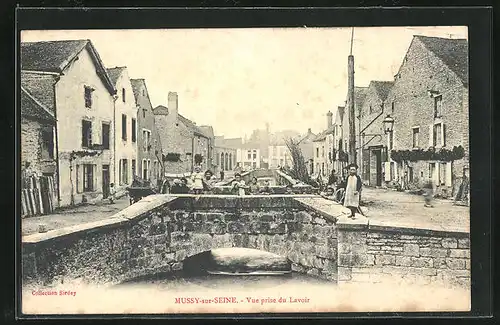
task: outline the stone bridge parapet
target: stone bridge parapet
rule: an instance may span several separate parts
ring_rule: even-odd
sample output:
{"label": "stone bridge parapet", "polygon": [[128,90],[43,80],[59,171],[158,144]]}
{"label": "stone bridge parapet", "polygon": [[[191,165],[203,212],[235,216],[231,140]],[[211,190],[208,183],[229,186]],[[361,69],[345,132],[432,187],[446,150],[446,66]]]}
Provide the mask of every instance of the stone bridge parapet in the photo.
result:
{"label": "stone bridge parapet", "polygon": [[337,281],[337,242],[336,221],[350,212],[337,204],[327,213],[314,207],[315,201],[324,199],[309,195],[237,196],[152,195],[127,208],[111,218],[101,221],[29,236],[23,238],[23,283],[47,285],[60,282],[79,281],[90,283],[115,284],[138,277],[180,271],[186,258],[211,249],[233,247],[253,248],[281,255],[289,259],[294,270]]}

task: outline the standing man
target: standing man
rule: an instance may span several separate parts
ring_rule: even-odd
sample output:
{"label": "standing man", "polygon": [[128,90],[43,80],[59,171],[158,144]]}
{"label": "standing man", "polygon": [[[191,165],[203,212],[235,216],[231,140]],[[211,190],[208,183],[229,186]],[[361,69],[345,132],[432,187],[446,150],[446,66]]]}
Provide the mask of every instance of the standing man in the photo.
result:
{"label": "standing man", "polygon": [[235,179],[232,184],[233,188],[233,189],[239,196],[243,196],[246,194],[245,191],[248,187],[245,183],[246,182],[242,179],[240,174],[238,173],[235,174]]}
{"label": "standing man", "polygon": [[220,174],[220,180],[223,181],[224,179],[224,171],[221,167]]}
{"label": "standing man", "polygon": [[355,213],[360,211],[359,204],[360,206],[360,197],[362,186],[362,182],[361,178],[357,173],[358,166],[354,163],[348,166],[349,175],[347,177],[344,202],[344,206],[351,210],[351,214],[350,218],[355,219]]}

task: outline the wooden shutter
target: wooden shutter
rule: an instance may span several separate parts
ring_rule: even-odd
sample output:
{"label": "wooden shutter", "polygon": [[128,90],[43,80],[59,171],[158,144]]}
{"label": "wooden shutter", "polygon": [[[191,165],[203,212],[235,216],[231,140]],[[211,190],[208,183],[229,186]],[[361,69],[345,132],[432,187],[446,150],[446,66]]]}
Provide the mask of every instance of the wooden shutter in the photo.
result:
{"label": "wooden shutter", "polygon": [[429,127],[429,147],[432,147],[433,145],[433,127],[432,123]]}
{"label": "wooden shutter", "polygon": [[452,186],[452,162],[447,162],[446,167],[446,178],[445,185],[448,186]]}
{"label": "wooden shutter", "polygon": [[384,165],[384,173],[385,177],[384,177],[386,182],[392,181],[391,180],[391,163],[389,162],[385,162]]}
{"label": "wooden shutter", "polygon": [[443,122],[441,125],[441,129],[442,135],[441,137],[442,141],[442,145],[443,147],[446,146],[446,130],[445,125]]}
{"label": "wooden shutter", "polygon": [[82,193],[83,191],[83,182],[84,184],[83,176],[84,178],[83,170],[83,166],[81,165],[76,165],[76,181],[77,193]]}
{"label": "wooden shutter", "polygon": [[98,188],[98,166],[97,164],[93,164],[92,166],[93,180],[93,184],[92,191],[96,191]]}
{"label": "wooden shutter", "polygon": [[92,144],[102,144],[101,133],[101,124],[94,121],[92,123]]}

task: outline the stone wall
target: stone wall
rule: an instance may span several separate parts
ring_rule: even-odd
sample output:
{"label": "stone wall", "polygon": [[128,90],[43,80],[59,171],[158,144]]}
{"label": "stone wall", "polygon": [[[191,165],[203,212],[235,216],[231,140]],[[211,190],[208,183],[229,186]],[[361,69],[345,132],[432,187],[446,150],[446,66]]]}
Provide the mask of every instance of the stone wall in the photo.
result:
{"label": "stone wall", "polygon": [[22,244],[23,285],[49,285],[62,282],[80,281],[85,283],[112,284],[138,277],[180,270],[185,258],[216,248],[239,247],[259,249],[287,257],[291,262],[294,270],[319,276],[333,281],[337,281],[337,262],[336,217],[346,213],[345,209],[339,205],[332,206],[328,213],[314,207],[316,198],[304,196],[299,199],[289,196],[254,196],[250,197],[224,196],[152,195],[124,210],[110,219],[25,237]]}
{"label": "stone wall", "polygon": [[354,223],[344,223],[338,222],[339,282],[381,282],[386,280],[390,277],[392,281],[426,284],[437,283],[470,287],[470,250],[468,233],[418,229],[399,228],[376,225],[374,221],[369,225],[362,222]]}

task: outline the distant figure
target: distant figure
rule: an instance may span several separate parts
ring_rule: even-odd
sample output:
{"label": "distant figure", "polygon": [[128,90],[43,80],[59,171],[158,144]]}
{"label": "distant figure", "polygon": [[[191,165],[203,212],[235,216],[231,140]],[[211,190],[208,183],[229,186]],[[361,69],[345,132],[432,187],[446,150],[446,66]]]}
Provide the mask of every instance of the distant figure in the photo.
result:
{"label": "distant figure", "polygon": [[338,176],[336,175],[336,171],[334,170],[333,169],[330,175],[328,180],[328,184],[326,185],[333,185],[333,186],[337,184],[338,180]]}
{"label": "distant figure", "polygon": [[424,201],[425,199],[424,207],[433,207],[432,200],[433,202],[433,185],[431,180],[428,180],[424,185]]}
{"label": "distant figure", "polygon": [[293,190],[293,186],[290,184],[289,183],[286,187],[286,193],[284,194],[294,194]]}
{"label": "distant figure", "polygon": [[328,186],[326,189],[326,191],[321,193],[320,195],[325,198],[330,199],[328,200],[333,200],[334,198],[334,190],[333,186]]}
{"label": "distant figure", "polygon": [[258,180],[255,176],[254,178],[253,176],[252,181],[249,186],[250,193],[256,195],[254,194],[258,194],[260,191],[260,187],[258,183]]}
{"label": "distant figure", "polygon": [[358,166],[354,163],[348,166],[349,173],[346,184],[344,202],[344,206],[351,210],[351,214],[350,218],[355,219],[355,212],[361,212],[359,207],[360,203],[360,196],[362,188],[362,181],[360,177],[357,173]]}
{"label": "distant figure", "polygon": [[270,184],[268,180],[265,180],[264,185],[265,186],[261,187],[259,192],[262,194],[271,194],[272,192],[271,187],[270,189]]}
{"label": "distant figure", "polygon": [[204,176],[201,172],[201,167],[197,165],[196,167],[195,165],[194,171],[191,176],[192,186],[192,190],[194,194],[202,194],[203,190],[204,190],[203,181]]}
{"label": "distant figure", "polygon": [[203,180],[204,193],[209,194],[211,193],[216,180],[215,179],[213,174],[212,171],[208,170],[207,170],[204,175],[205,177]]}
{"label": "distant figure", "polygon": [[243,196],[245,195],[245,189],[249,188],[245,185],[245,181],[241,179],[241,174],[237,173],[235,175],[235,179],[232,183],[233,189],[238,195]]}
{"label": "distant figure", "polygon": [[223,181],[224,179],[224,172],[221,168],[220,173],[220,180]]}
{"label": "distant figure", "polygon": [[114,187],[114,183],[110,183],[109,196],[109,200],[111,204],[113,204],[115,200],[115,194],[116,192]]}

